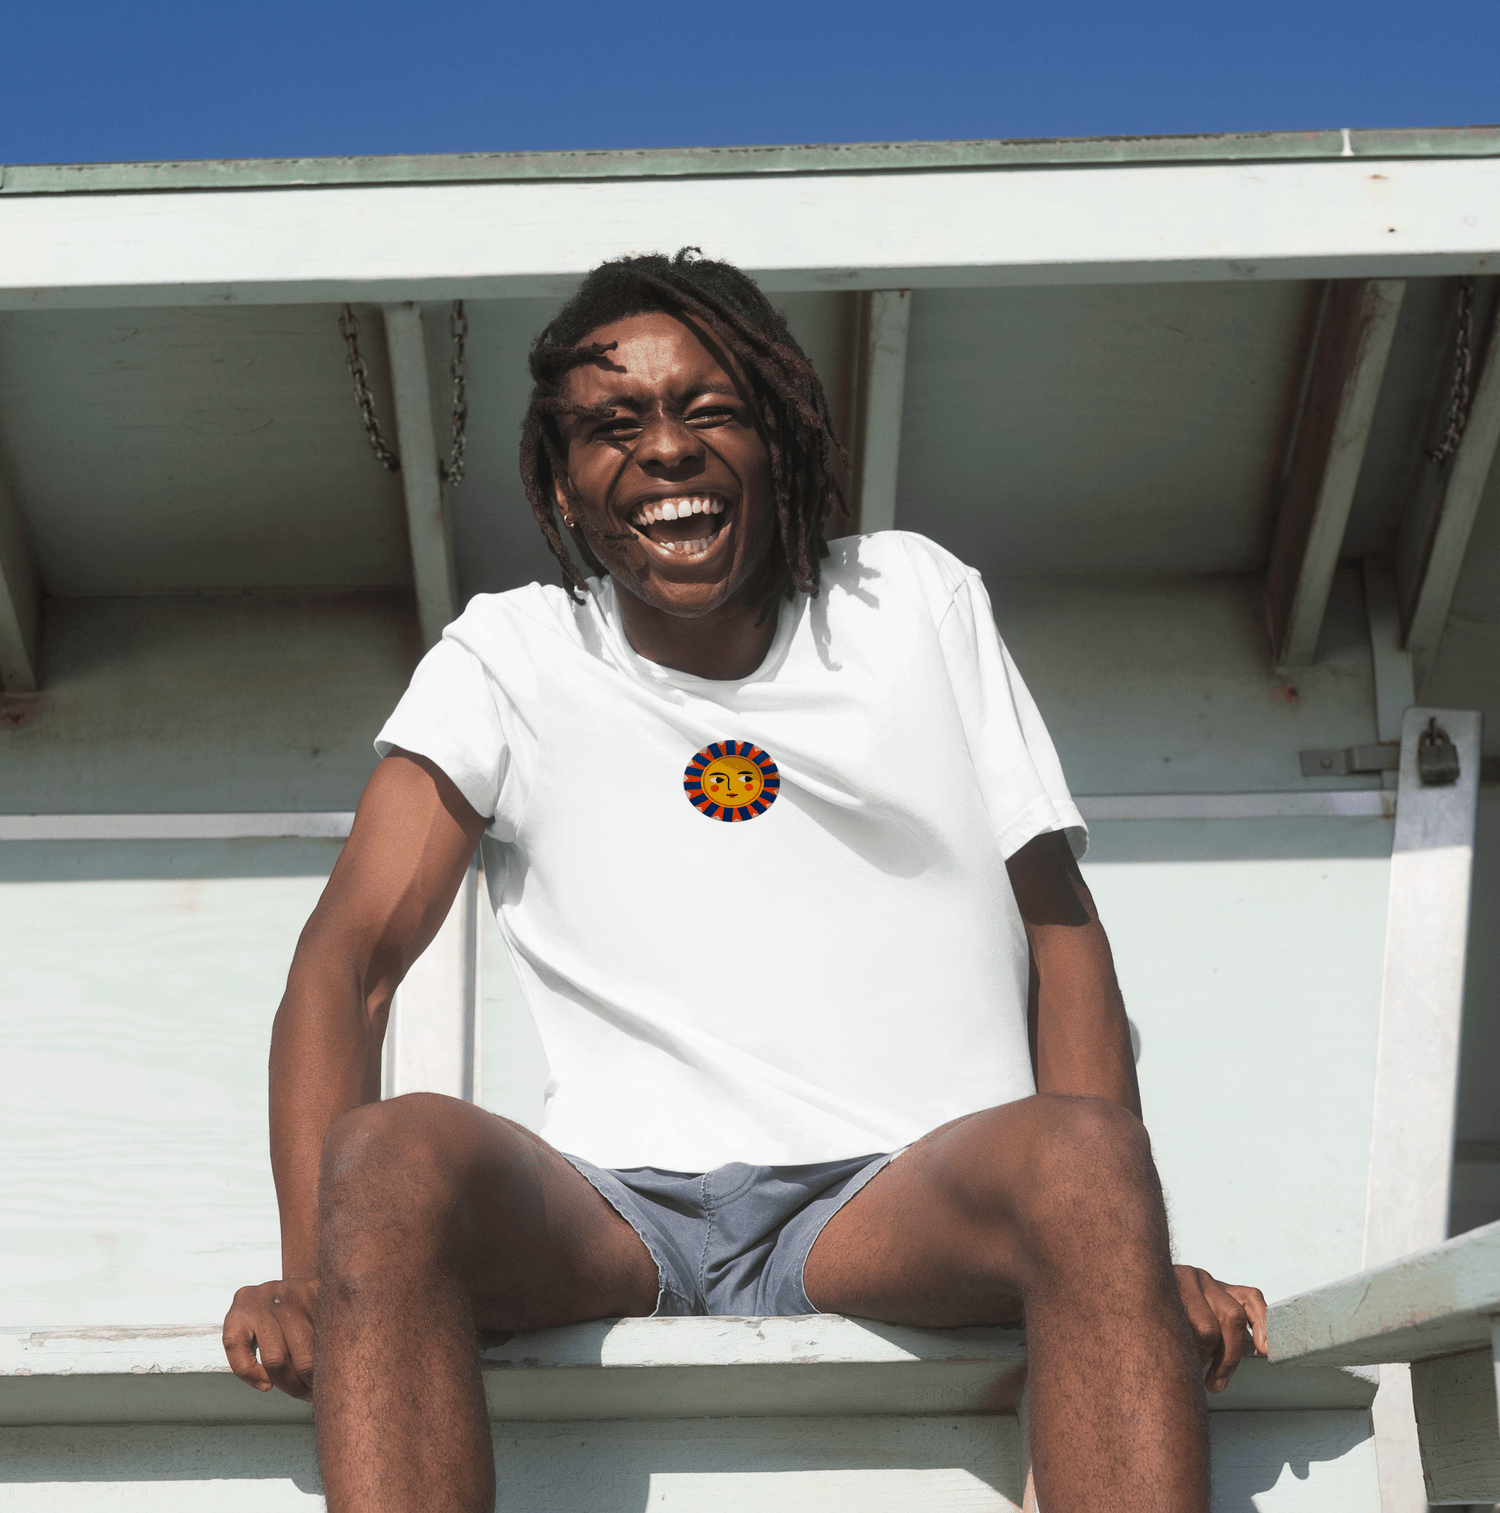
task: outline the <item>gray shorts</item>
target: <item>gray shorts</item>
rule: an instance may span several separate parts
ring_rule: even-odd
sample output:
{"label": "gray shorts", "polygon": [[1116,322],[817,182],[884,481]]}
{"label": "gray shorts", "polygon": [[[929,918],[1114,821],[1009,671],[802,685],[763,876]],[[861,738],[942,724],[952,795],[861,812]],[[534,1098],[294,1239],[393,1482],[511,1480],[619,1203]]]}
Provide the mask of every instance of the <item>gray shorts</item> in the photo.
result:
{"label": "gray shorts", "polygon": [[802,1285],[805,1261],[823,1227],[897,1152],[808,1165],[761,1166],[733,1163],[702,1174],[687,1174],[646,1167],[610,1171],[570,1155],[566,1158],[637,1232],[657,1265],[660,1284],[655,1316],[711,1315],[786,1316],[816,1313]]}

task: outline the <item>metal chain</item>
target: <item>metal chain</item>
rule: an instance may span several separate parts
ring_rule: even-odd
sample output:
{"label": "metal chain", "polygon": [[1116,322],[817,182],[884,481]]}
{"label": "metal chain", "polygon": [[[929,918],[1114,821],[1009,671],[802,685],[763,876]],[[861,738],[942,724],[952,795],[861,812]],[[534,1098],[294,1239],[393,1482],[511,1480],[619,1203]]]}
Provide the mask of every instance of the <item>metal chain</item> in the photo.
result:
{"label": "metal chain", "polygon": [[1426,451],[1425,455],[1441,468],[1457,450],[1467,424],[1472,398],[1471,389],[1474,277],[1468,276],[1460,279],[1459,286],[1452,392],[1446,426],[1438,445]]}
{"label": "metal chain", "polygon": [[440,472],[450,488],[457,488],[464,479],[465,469],[467,405],[466,394],[467,373],[466,362],[466,340],[468,329],[463,300],[455,300],[451,308],[449,321],[451,341],[450,375],[452,380],[450,457],[446,465],[440,465]]}
{"label": "metal chain", "polygon": [[340,318],[340,331],[347,348],[347,366],[354,383],[355,395],[370,446],[378,460],[389,472],[400,472],[400,460],[390,449],[381,432],[368,382],[368,368],[358,346],[359,323],[350,305],[344,304]]}

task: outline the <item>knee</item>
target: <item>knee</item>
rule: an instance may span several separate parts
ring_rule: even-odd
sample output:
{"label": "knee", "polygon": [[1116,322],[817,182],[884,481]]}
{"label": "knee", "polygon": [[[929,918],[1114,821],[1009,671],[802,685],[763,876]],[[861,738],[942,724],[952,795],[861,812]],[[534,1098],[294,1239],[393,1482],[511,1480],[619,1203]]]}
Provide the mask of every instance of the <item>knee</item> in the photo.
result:
{"label": "knee", "polygon": [[1071,1248],[1089,1236],[1128,1245],[1133,1237],[1165,1237],[1165,1216],[1149,1138],[1142,1121],[1114,1102],[1096,1098],[1039,1095],[1024,1187],[1018,1204],[1023,1227],[1044,1249],[1063,1239]]}
{"label": "knee", "polygon": [[338,1247],[365,1233],[441,1233],[461,1199],[465,1178],[464,1138],[454,1100],[425,1092],[359,1106],[345,1113],[331,1124],[323,1146],[319,1193],[320,1231]]}
{"label": "knee", "polygon": [[1137,1179],[1152,1167],[1150,1140],[1142,1120],[1110,1099],[1042,1093],[1035,1098],[1037,1158],[1046,1168],[1059,1168],[1054,1175],[1098,1173],[1118,1181]]}

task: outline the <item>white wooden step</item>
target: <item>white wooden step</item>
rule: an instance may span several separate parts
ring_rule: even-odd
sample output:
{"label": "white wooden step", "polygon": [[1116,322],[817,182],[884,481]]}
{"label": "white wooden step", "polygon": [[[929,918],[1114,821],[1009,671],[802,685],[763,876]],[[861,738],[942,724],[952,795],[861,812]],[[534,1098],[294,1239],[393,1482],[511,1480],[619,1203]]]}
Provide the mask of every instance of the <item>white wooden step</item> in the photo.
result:
{"label": "white wooden step", "polygon": [[[824,1513],[839,1508],[1009,1513],[1021,1506],[1026,1479],[1018,1412],[1024,1382],[1025,1342],[1018,1330],[921,1331],[830,1316],[815,1317],[616,1320],[516,1336],[483,1352],[499,1474],[499,1507],[510,1513],[637,1513],[667,1505],[676,1513]],[[321,1503],[309,1410],[280,1394],[256,1394],[231,1376],[221,1354],[217,1325],[173,1329],[10,1329],[0,1336],[0,1510],[115,1509],[310,1510]],[[1212,1407],[1217,1509],[1279,1513],[1378,1513],[1368,1427],[1373,1374],[1325,1366],[1277,1367],[1251,1360]]]}

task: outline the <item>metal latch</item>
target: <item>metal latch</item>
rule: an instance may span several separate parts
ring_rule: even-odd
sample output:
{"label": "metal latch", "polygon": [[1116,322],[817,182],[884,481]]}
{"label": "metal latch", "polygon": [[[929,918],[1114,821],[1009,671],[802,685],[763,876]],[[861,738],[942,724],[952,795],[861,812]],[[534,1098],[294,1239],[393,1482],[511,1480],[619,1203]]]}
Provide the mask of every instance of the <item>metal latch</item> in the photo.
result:
{"label": "metal latch", "polygon": [[1385,772],[1399,770],[1400,750],[1399,743],[1380,743],[1345,748],[1305,749],[1300,752],[1301,773],[1305,777],[1326,777]]}
{"label": "metal latch", "polygon": [[1458,753],[1449,735],[1437,723],[1434,715],[1419,738],[1417,746],[1417,766],[1420,783],[1425,787],[1448,786],[1456,783],[1460,775],[1460,765]]}

